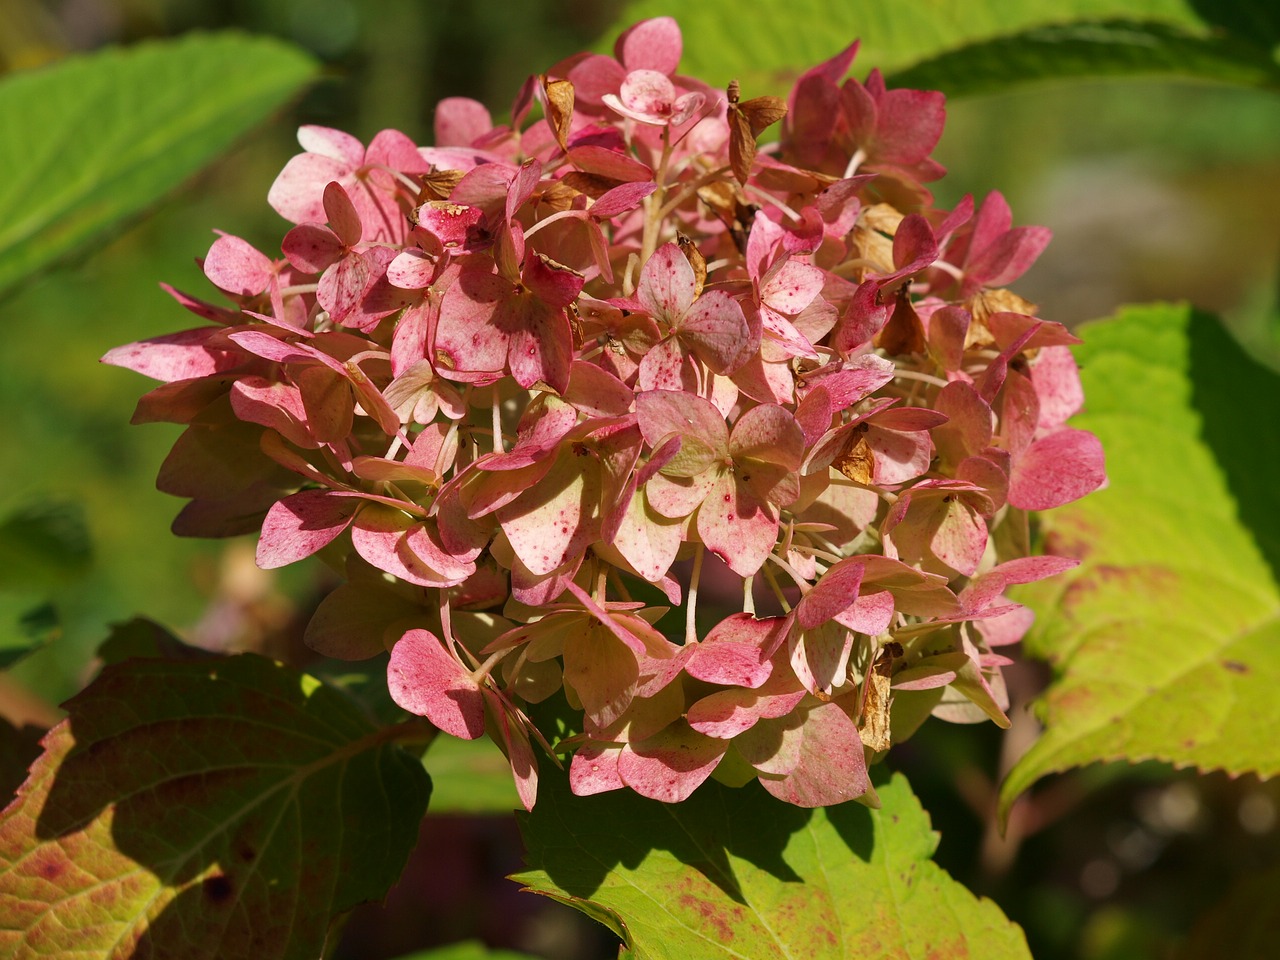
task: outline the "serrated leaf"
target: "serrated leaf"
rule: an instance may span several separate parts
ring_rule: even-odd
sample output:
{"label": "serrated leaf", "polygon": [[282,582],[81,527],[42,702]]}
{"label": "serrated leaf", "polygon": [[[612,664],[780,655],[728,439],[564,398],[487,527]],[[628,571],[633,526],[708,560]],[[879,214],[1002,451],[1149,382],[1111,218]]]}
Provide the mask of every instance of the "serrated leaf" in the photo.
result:
{"label": "serrated leaf", "polygon": [[1189,36],[1207,37],[1212,31],[1187,0],[1022,0],[1016,4],[995,0],[918,4],[888,4],[874,0],[848,0],[835,4],[820,0],[756,0],[748,9],[727,0],[711,0],[674,9],[667,0],[639,0],[626,5],[609,37],[639,19],[675,13],[685,38],[680,73],[695,75],[721,87],[737,76],[744,97],[784,92],[798,72],[831,57],[856,38],[862,41],[853,72],[862,77],[871,66],[891,73],[946,52],[1032,29],[1084,20],[1129,19],[1184,30]]}
{"label": "serrated leaf", "polygon": [[45,731],[33,725],[26,725],[21,728],[14,727],[5,717],[0,717],[0,801],[7,805],[27,775],[28,768],[40,753],[39,739]]}
{"label": "serrated leaf", "polygon": [[1164,75],[1270,88],[1280,85],[1280,70],[1269,51],[1235,37],[1201,36],[1167,24],[1122,20],[1043,25],[1014,35],[968,45],[892,74],[888,79],[891,86],[942,90],[953,96],[1003,91],[1015,83],[1038,80],[1133,75]]}
{"label": "serrated leaf", "polygon": [[109,636],[99,647],[97,653],[99,659],[106,665],[117,664],[132,658],[157,658],[169,660],[202,660],[219,659],[219,655],[203,649],[187,645],[161,625],[143,617],[136,617],[129,621],[113,624]]}
{"label": "serrated leaf", "polygon": [[401,871],[415,842],[431,786],[418,761],[393,744],[394,730],[374,728],[342,695],[291,669],[252,654],[209,663],[137,659],[107,667],[87,689],[65,705],[70,716],[46,735],[44,752],[14,801],[0,816],[0,900],[6,905],[0,952],[4,960],[71,955],[83,958],[139,956],[260,960],[312,960],[321,953],[331,916],[384,895]]}
{"label": "serrated leaf", "polygon": [[929,860],[938,842],[927,817],[902,776],[877,787],[883,807],[875,812],[855,802],[807,811],[775,800],[756,784],[732,789],[710,780],[683,803],[669,805],[647,800],[628,791],[574,798],[561,777],[543,779],[534,811],[519,815],[530,870],[512,878],[598,919],[616,932],[635,956],[657,960],[776,960],[781,957],[825,958],[1030,957],[1021,931],[989,901],[976,898]]}
{"label": "serrated leaf", "polygon": [[82,508],[75,503],[43,502],[15,510],[0,520],[0,590],[43,590],[63,583],[87,571],[92,561],[92,547]]}
{"label": "serrated leaf", "polygon": [[315,61],[297,49],[269,38],[229,35],[195,35],[73,58],[40,70],[10,75],[0,88],[0,230],[0,296],[56,258],[93,252],[90,241],[124,218],[132,216],[192,175],[294,94],[316,74]]}
{"label": "serrated leaf", "polygon": [[1280,451],[1275,435],[1280,419],[1280,378],[1248,357],[1213,317],[1184,306],[1131,307],[1112,319],[1080,328],[1085,344],[1078,349],[1088,411],[1074,422],[1098,435],[1107,452],[1110,487],[1042,516],[1047,552],[1079,557],[1082,566],[1033,593],[1040,621],[1027,650],[1054,663],[1057,675],[1039,708],[1046,730],[1009,775],[1002,792],[1002,809],[1044,774],[1100,760],[1162,760],[1178,765],[1270,776],[1280,772],[1280,740],[1268,734],[1280,724],[1280,596],[1276,571],[1280,569]]}

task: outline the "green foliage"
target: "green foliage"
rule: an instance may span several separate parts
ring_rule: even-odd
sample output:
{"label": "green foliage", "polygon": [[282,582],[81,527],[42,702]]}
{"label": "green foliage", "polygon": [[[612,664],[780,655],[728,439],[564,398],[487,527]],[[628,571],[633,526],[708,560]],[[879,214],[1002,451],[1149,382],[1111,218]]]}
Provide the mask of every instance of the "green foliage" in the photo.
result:
{"label": "green foliage", "polygon": [[58,258],[87,254],[90,244],[124,219],[135,215],[220,155],[240,136],[285,102],[315,75],[315,62],[295,49],[267,39],[232,35],[194,35],[171,43],[155,43],[68,60],[49,68],[10,76],[0,83],[0,178],[0,296]]}
{"label": "green foliage", "polygon": [[1044,774],[1100,760],[1160,759],[1180,765],[1270,776],[1280,772],[1280,742],[1261,733],[1280,725],[1280,590],[1277,575],[1280,565],[1280,451],[1273,432],[1280,419],[1280,378],[1245,355],[1215,319],[1184,306],[1157,306],[1124,310],[1116,318],[1084,327],[1079,352],[1088,411],[1077,422],[1100,437],[1108,454],[1109,488],[1043,517],[1047,551],[1081,557],[1082,565],[1051,590],[1037,591],[1040,628],[1029,644],[1030,653],[1053,661],[1058,674],[1041,705],[1046,731],[1012,771],[1002,790],[1003,808]]}
{"label": "green foliage", "polygon": [[506,950],[491,950],[478,941],[463,942],[398,958],[396,960],[537,960],[530,955]]}
{"label": "green foliage", "polygon": [[110,666],[66,707],[70,717],[48,734],[43,755],[0,822],[0,898],[6,905],[6,923],[0,933],[0,958],[23,958],[72,951],[85,958],[131,954],[171,956],[213,955],[225,958],[315,958],[321,951],[332,915],[383,896],[400,873],[414,844],[431,787],[418,761],[393,744],[396,728],[375,728],[341,695],[310,677],[260,657],[247,655],[210,661],[132,660]]}
{"label": "green foliage", "polygon": [[17,598],[0,595],[0,670],[6,669],[37,649],[52,641],[60,632],[60,622],[56,609],[50,603],[37,603],[33,606],[28,598]]}
{"label": "green foliage", "polygon": [[637,0],[626,5],[616,21],[616,31],[641,18],[667,14],[679,17],[686,38],[682,71],[722,84],[736,76],[747,94],[783,93],[798,64],[812,64],[829,58],[854,39],[861,38],[857,70],[879,67],[894,85],[924,85],[952,94],[981,92],[1028,80],[1062,77],[1160,73],[1275,87],[1280,77],[1270,51],[1276,37],[1273,7],[1264,0],[1239,0],[1223,5],[1172,0],[1026,0],[1016,3],[988,0],[949,4],[887,4],[864,0],[832,4],[814,0],[761,0],[746,10],[723,0],[676,8],[665,0]]}
{"label": "green foliage", "polygon": [[513,783],[510,765],[494,744],[485,737],[471,742],[442,734],[433,742],[423,759],[424,766],[431,775],[434,787],[431,812],[445,814],[509,814],[521,805]]}
{"label": "green foliage", "polygon": [[1005,91],[1013,83],[1082,77],[1141,75],[1162,75],[1261,87],[1280,88],[1280,70],[1269,51],[1236,36],[1201,36],[1170,24],[1125,20],[1047,24],[950,51],[893,74],[890,81],[897,86],[942,90],[953,96]]}
{"label": "green foliage", "polygon": [[81,507],[73,503],[41,503],[11,513],[0,521],[0,590],[37,590],[51,587],[81,574],[91,565],[92,551]]}
{"label": "green foliage", "polygon": [[609,926],[637,958],[692,960],[858,957],[982,956],[989,959],[1029,957],[1022,933],[989,901],[976,898],[930,861],[938,839],[903,776],[876,786],[883,806],[874,811],[855,802],[809,811],[777,801],[756,785],[730,789],[710,780],[683,803],[668,806],[625,791],[584,798],[572,796],[563,777],[543,777],[535,811],[520,817],[530,870],[514,877],[535,891],[564,902]]}

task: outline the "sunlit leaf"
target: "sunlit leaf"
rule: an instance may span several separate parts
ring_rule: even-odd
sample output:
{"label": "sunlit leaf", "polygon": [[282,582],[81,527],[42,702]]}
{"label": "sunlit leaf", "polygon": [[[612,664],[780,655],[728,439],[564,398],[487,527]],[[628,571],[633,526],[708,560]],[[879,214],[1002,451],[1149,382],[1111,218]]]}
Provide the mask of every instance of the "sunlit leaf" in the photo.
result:
{"label": "sunlit leaf", "polygon": [[1003,789],[1004,807],[1042,775],[1099,760],[1163,760],[1179,765],[1269,776],[1280,772],[1280,740],[1269,734],[1280,725],[1280,588],[1280,449],[1275,428],[1280,422],[1280,378],[1248,357],[1214,318],[1180,305],[1129,308],[1114,319],[1080,328],[1085,344],[1078,348],[1088,410],[1075,422],[1098,435],[1106,451],[1110,487],[1043,516],[1047,551],[1081,558],[1080,568],[1034,592],[1041,623],[1028,642],[1029,653],[1052,661],[1058,674],[1040,706],[1045,732],[1012,771]]}
{"label": "sunlit leaf", "polygon": [[493,814],[507,815],[521,806],[515,787],[509,762],[493,742],[486,738],[470,741],[442,734],[432,742],[423,759],[423,765],[431,775],[433,784],[432,813]]}
{"label": "sunlit leaf", "polygon": [[1030,957],[1021,931],[989,901],[977,899],[930,860],[938,841],[904,777],[876,787],[884,806],[876,812],[855,802],[823,809],[806,810],[777,801],[759,787],[727,788],[711,780],[680,804],[664,805],[625,791],[580,798],[571,795],[561,777],[543,779],[534,811],[520,816],[530,870],[513,878],[608,925],[638,957],[653,960],[775,960],[779,957],[829,958]]}
{"label": "sunlit leaf", "polygon": [[[783,93],[799,71],[833,56],[857,38],[862,40],[854,71],[859,77],[874,66],[889,74],[891,85],[915,85],[956,94],[1048,76],[1127,74],[1137,70],[1249,83],[1274,83],[1277,75],[1268,47],[1258,40],[1257,23],[1272,23],[1266,0],[1236,0],[1229,16],[1218,17],[1210,5],[1183,0],[979,0],[939,4],[887,4],[873,0],[850,0],[836,4],[815,0],[756,0],[744,16],[741,5],[724,0],[708,0],[676,11],[685,41],[680,71],[722,86],[737,76],[744,97]],[[625,6],[606,37],[638,19],[674,13],[670,4],[661,0],[637,0]],[[901,79],[892,74],[936,57],[929,73]],[[1250,26],[1223,40],[1221,29]]]}
{"label": "sunlit leaf", "polygon": [[1168,24],[1115,20],[1046,25],[950,51],[890,76],[893,86],[942,90],[951,95],[999,92],[1015,83],[1035,80],[1134,75],[1160,75],[1204,79],[1247,86],[1280,87],[1280,70],[1267,49],[1255,47],[1236,37],[1202,36]]}
{"label": "sunlit leaf", "polygon": [[12,75],[0,82],[0,256],[0,295],[59,257],[90,255],[99,244],[90,242],[124,218],[137,214],[224,151],[238,138],[296,93],[315,74],[316,64],[302,52],[272,39],[230,35],[199,35],[74,58],[40,70]]}
{"label": "sunlit leaf", "polygon": [[66,707],[70,716],[46,735],[44,752],[14,802],[0,816],[0,899],[5,905],[0,957],[71,956],[83,958],[145,956],[312,960],[320,954],[332,915],[383,896],[398,876],[414,845],[431,786],[417,759],[393,745],[394,728],[375,728],[341,695],[313,679],[253,654],[214,661],[133,660],[110,666]]}

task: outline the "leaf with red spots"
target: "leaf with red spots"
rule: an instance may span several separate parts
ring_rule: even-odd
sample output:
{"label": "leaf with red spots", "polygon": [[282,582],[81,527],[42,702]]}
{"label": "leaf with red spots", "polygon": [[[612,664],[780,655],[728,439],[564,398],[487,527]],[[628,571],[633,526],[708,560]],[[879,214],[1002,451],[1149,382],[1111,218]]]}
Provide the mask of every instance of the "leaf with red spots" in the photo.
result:
{"label": "leaf with red spots", "polygon": [[311,960],[322,953],[332,916],[383,896],[402,870],[415,841],[431,787],[419,761],[392,743],[400,728],[376,728],[353,702],[318,680],[254,655],[200,661],[132,660],[108,666],[87,689],[65,705],[69,716],[44,738],[45,749],[13,803],[0,816],[0,902],[5,903],[0,955],[7,958],[157,956],[230,960]]}
{"label": "leaf with red spots", "polygon": [[1275,424],[1280,423],[1280,378],[1245,354],[1215,318],[1180,305],[1130,307],[1115,318],[1082,328],[1083,346],[1076,348],[1087,398],[1087,412],[1071,422],[1094,433],[1107,452],[1108,488],[1043,515],[1046,552],[1080,559],[1079,567],[1060,578],[1025,589],[1040,621],[1026,640],[1029,652],[1053,662],[1058,674],[1039,707],[1046,731],[1010,773],[1001,793],[1004,810],[1040,776],[1099,761],[1156,759],[1179,765],[1272,777],[1280,773],[1280,738],[1267,734],[1280,724],[1280,589],[1280,446],[1274,442]]}
{"label": "leaf with red spots", "polygon": [[535,810],[520,817],[529,870],[513,878],[535,891],[572,906],[612,928],[635,957],[677,960],[744,960],[941,957],[1030,958],[1022,933],[992,902],[976,898],[930,860],[938,842],[926,815],[901,775],[876,786],[883,807],[874,811],[855,802],[807,811],[776,799],[755,784],[732,789],[710,780],[677,805],[667,805],[623,790],[576,798],[561,775],[543,778]]}

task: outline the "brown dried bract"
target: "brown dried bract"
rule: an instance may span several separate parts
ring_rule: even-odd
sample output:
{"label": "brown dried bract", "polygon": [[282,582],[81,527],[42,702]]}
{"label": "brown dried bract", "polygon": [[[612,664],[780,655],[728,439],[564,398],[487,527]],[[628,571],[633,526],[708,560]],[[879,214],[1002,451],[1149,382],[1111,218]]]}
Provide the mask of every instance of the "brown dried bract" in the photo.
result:
{"label": "brown dried bract", "polygon": [[693,270],[695,278],[695,297],[699,296],[703,289],[707,274],[706,260],[693,241],[682,233],[677,233],[677,241],[679,248],[689,263]]}
{"label": "brown dried bract", "polygon": [[881,650],[863,683],[862,721],[859,730],[863,745],[876,752],[887,750],[891,744],[890,722],[892,698],[890,693],[892,672],[895,661],[903,656],[902,644],[893,641],[886,644]]}
{"label": "brown dried bract", "polygon": [[845,451],[833,461],[832,465],[848,479],[861,484],[870,484],[874,473],[874,454],[863,433],[859,430],[854,432]]}
{"label": "brown dried bract", "polygon": [[567,149],[567,138],[570,131],[575,99],[574,87],[570,81],[562,79],[551,80],[543,74],[542,83],[546,98],[547,120],[561,149]]}
{"label": "brown dried bract", "polygon": [[739,101],[740,90],[738,81],[734,80],[729,85],[727,91],[728,105],[727,118],[730,129],[730,165],[739,184],[746,184],[757,152],[757,137],[764,129],[783,118],[787,112],[786,102],[775,96],[762,96],[743,102]]}

